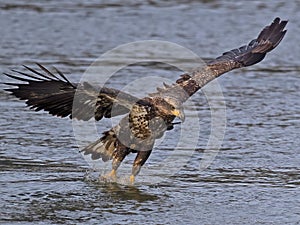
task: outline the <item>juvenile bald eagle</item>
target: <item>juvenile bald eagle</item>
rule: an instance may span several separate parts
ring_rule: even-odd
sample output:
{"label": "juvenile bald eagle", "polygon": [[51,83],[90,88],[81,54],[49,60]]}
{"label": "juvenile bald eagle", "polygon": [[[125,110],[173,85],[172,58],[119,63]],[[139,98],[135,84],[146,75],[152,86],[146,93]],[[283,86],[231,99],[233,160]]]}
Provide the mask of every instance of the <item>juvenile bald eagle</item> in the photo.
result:
{"label": "juvenile bald eagle", "polygon": [[[102,87],[100,90],[87,83],[79,84],[71,83],[60,71],[56,69],[57,75],[51,72],[43,66],[37,63],[40,71],[24,66],[31,73],[26,73],[14,70],[11,70],[16,74],[10,74],[4,73],[9,77],[26,83],[5,83],[8,85],[18,86],[15,88],[5,89],[22,100],[26,100],[26,104],[37,111],[44,110],[55,116],[75,118],[81,120],[88,120],[93,117],[97,120],[101,120],[103,117],[108,118],[118,115],[125,115],[118,125],[103,133],[103,137],[81,150],[85,154],[90,154],[92,159],[101,159],[104,161],[112,160],[112,170],[107,176],[112,178],[116,178],[116,172],[123,159],[130,153],[138,153],[134,161],[130,181],[133,183],[136,176],[151,153],[155,140],[161,137],[165,131],[173,128],[173,120],[177,117],[184,122],[184,114],[182,108],[182,104],[191,96],[210,81],[223,74],[234,69],[253,65],[263,60],[266,54],[277,46],[283,38],[286,32],[285,27],[288,21],[282,21],[277,17],[270,25],[265,27],[260,33],[256,39],[252,40],[249,44],[233,50],[224,53],[219,57],[207,63],[205,68],[182,75],[173,85],[166,85],[162,88],[158,88],[157,92],[140,99],[128,94],[112,88]],[[79,96],[77,100],[82,107],[73,107],[74,103],[73,101],[75,94]],[[90,110],[94,113],[85,113]]]}

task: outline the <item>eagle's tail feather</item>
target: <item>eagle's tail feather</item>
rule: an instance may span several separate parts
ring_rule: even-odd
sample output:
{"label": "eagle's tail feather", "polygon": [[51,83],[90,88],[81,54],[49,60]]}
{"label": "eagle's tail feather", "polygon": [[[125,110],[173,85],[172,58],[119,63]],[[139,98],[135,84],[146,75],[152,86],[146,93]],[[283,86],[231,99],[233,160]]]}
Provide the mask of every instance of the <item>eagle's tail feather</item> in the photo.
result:
{"label": "eagle's tail feather", "polygon": [[100,158],[105,162],[112,159],[113,157],[114,152],[116,148],[116,146],[117,140],[116,135],[113,129],[110,130],[105,132],[104,132],[102,137],[98,140],[92,143],[86,147],[82,150],[80,151],[84,153],[84,155],[91,155],[92,160],[100,159]]}

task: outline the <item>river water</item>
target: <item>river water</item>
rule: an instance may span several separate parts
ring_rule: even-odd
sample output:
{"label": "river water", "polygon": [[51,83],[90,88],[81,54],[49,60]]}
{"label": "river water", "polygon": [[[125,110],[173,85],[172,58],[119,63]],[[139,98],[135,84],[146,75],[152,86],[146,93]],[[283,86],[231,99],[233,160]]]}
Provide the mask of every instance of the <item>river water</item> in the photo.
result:
{"label": "river water", "polygon": [[[25,104],[3,91],[5,85],[0,85],[0,191],[0,224],[7,224],[296,224],[300,224],[300,141],[299,137],[300,121],[299,37],[300,27],[300,3],[296,1],[227,1],[223,0],[205,1],[86,1],[61,1],[55,0],[43,1],[1,0],[0,5],[0,24],[1,30],[0,73],[8,72],[12,69],[21,69],[22,64],[32,66],[35,61],[50,67],[54,65],[65,73],[73,81],[78,81],[89,65],[102,54],[119,45],[142,40],[159,40],[173,42],[192,50],[204,59],[211,59],[226,51],[246,43],[256,36],[260,30],[278,16],[289,20],[287,35],[277,49],[270,53],[263,62],[255,66],[231,72],[218,79],[223,94],[226,107],[226,126],[224,140],[216,156],[206,169],[199,169],[205,155],[211,127],[211,111],[202,91],[192,99],[193,105],[186,110],[188,117],[199,117],[200,133],[195,136],[189,129],[182,130],[193,140],[197,140],[196,149],[183,148],[179,151],[173,152],[181,129],[167,132],[165,139],[157,145],[133,187],[122,183],[128,174],[133,158],[126,159],[119,183],[97,182],[97,175],[108,170],[109,164],[92,169],[79,153],[71,120],[52,117],[44,112],[35,112],[25,108]],[[160,75],[174,82],[181,73],[177,70],[161,64],[137,64],[122,69],[109,81],[109,85],[119,89],[134,80],[153,75]],[[188,156],[184,164],[178,165],[168,157],[173,154],[177,158]],[[105,124],[97,129],[104,131],[109,125]],[[1,82],[9,81],[7,77],[1,75]]]}

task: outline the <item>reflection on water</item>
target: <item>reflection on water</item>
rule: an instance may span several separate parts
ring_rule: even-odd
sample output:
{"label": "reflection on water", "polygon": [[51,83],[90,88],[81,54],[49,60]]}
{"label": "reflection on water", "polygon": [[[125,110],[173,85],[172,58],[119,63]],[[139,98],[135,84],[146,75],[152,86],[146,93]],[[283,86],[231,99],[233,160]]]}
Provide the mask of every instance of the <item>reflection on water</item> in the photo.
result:
{"label": "reflection on water", "polygon": [[113,183],[101,184],[101,183],[95,187],[99,188],[105,195],[109,195],[114,202],[128,201],[132,200],[133,201],[140,202],[155,201],[159,199],[158,195],[150,194],[146,193],[148,192],[144,192],[137,187],[133,186],[123,186],[117,183]]}
{"label": "reflection on water", "polygon": [[[289,20],[287,35],[279,47],[259,65],[232,72],[218,79],[223,89],[227,111],[227,127],[224,141],[219,153],[210,167],[203,171],[199,170],[209,135],[210,125],[210,110],[204,95],[200,93],[192,99],[194,106],[188,106],[187,114],[193,117],[199,115],[201,132],[197,148],[178,172],[170,175],[168,170],[178,166],[171,162],[163,169],[156,166],[171,154],[178,138],[178,130],[167,133],[165,142],[157,146],[134,186],[99,182],[96,177],[104,170],[93,172],[79,154],[73,135],[71,120],[51,117],[43,112],[35,112],[25,109],[24,104],[3,91],[4,85],[0,84],[0,179],[0,216],[0,222],[6,224],[20,223],[25,224],[73,224],[77,223],[96,224],[247,224],[297,224],[300,220],[300,202],[299,198],[300,170],[299,146],[300,110],[299,57],[300,47],[298,43],[300,3],[290,1],[267,1],[243,2],[217,0],[213,1],[129,1],[125,3],[118,1],[62,1],[51,0],[46,2],[14,0],[0,3],[1,47],[0,55],[1,73],[24,64],[32,65],[35,60],[46,65],[54,65],[66,73],[71,80],[78,81],[89,64],[106,51],[121,44],[133,41],[148,39],[171,41],[191,49],[205,59],[213,58],[224,51],[244,44],[258,33],[262,27],[278,16]],[[175,80],[180,73],[170,66],[155,63],[145,65],[139,64],[120,70],[108,84],[119,89],[135,79],[154,75]],[[124,169],[119,175],[121,180],[127,178],[133,158],[131,157],[124,164]],[[181,156],[187,152],[191,149],[182,149]],[[8,78],[1,76],[1,82],[5,82]]]}

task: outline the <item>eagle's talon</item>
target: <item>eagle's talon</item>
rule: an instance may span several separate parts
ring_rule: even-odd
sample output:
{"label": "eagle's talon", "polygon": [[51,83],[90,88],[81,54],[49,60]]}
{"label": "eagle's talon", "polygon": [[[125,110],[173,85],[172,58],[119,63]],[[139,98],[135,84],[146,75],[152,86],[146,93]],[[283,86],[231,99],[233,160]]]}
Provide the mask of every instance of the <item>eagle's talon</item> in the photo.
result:
{"label": "eagle's talon", "polygon": [[112,170],[111,172],[107,174],[100,177],[101,181],[103,178],[103,180],[108,181],[114,181],[114,183],[117,179],[116,172],[116,170]]}
{"label": "eagle's talon", "polygon": [[130,184],[132,184],[133,185],[135,181],[135,176],[133,175],[131,175],[129,179],[130,180]]}

